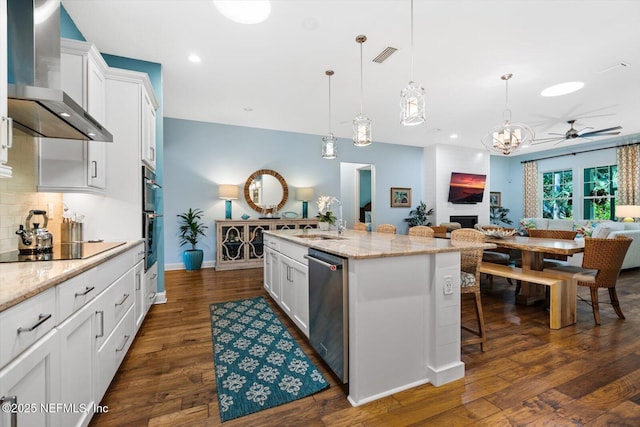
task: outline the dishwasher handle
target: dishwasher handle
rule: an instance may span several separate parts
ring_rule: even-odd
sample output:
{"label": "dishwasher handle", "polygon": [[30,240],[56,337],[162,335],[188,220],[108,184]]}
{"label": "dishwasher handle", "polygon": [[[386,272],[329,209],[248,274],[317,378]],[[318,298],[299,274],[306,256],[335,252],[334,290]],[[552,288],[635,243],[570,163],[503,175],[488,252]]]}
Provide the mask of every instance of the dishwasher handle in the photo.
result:
{"label": "dishwasher handle", "polygon": [[309,260],[317,263],[322,265],[323,266],[328,268],[332,271],[337,271],[337,270],[342,268],[342,265],[331,264],[319,259],[309,255],[305,254],[303,257]]}

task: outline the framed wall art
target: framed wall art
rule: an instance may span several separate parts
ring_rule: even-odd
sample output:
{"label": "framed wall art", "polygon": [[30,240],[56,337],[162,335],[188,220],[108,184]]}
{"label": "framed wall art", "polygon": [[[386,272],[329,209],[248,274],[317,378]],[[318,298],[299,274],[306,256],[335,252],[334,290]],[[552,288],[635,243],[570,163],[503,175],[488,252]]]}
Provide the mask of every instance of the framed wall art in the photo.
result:
{"label": "framed wall art", "polygon": [[411,188],[396,188],[392,187],[390,190],[390,207],[411,207]]}
{"label": "framed wall art", "polygon": [[489,197],[490,202],[490,206],[500,207],[501,205],[501,193],[499,192],[490,192],[490,199]]}

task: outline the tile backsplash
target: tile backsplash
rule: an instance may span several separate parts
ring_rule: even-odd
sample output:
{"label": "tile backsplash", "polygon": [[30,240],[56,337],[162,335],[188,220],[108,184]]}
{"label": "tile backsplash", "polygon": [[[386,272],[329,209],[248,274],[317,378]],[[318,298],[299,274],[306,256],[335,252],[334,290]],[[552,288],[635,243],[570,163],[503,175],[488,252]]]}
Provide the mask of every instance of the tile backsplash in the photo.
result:
{"label": "tile backsplash", "polygon": [[[18,244],[18,237],[15,233],[21,223],[23,225],[30,209],[45,210],[50,217],[47,228],[53,235],[54,243],[59,242],[61,218],[63,210],[61,193],[37,193],[38,176],[37,171],[37,139],[15,130],[13,144],[9,152],[9,158],[8,165],[13,168],[13,177],[6,179],[0,178],[0,253],[17,250]],[[38,222],[43,226],[43,217],[34,215],[31,222]]]}

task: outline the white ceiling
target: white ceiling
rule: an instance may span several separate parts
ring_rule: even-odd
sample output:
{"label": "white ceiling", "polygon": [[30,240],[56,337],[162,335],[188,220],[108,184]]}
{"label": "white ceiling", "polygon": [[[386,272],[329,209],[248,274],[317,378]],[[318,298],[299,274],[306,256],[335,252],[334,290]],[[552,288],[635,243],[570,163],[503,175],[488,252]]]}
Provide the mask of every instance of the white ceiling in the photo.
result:
{"label": "white ceiling", "polygon": [[[210,0],[61,0],[82,34],[102,52],[160,63],[163,68],[164,116],[177,118],[322,135],[329,132],[327,69],[332,69],[332,130],[338,137],[351,138],[351,120],[360,110],[360,46],[354,38],[363,33],[368,39],[364,46],[364,111],[372,120],[373,141],[421,146],[442,143],[481,148],[481,139],[491,127],[501,123],[505,102],[505,84],[499,77],[507,72],[515,74],[508,85],[513,122],[525,122],[534,128],[537,138],[547,138],[549,132],[564,133],[569,127],[566,120],[577,119],[576,128],[600,129],[620,125],[624,136],[640,132],[640,0],[587,0],[414,0],[414,79],[424,85],[427,95],[427,123],[413,128],[399,125],[399,94],[410,78],[411,51],[410,0],[273,0],[271,16],[266,22],[255,25],[236,24],[219,15]],[[553,98],[543,98],[539,92],[553,84],[576,80],[586,82],[580,92]],[[543,144],[528,148],[526,153],[595,141],[578,139],[557,144]],[[370,61],[389,45],[399,50],[380,65]],[[200,64],[190,63],[186,58],[193,52],[203,58]],[[455,141],[449,138],[453,132],[460,136]]]}

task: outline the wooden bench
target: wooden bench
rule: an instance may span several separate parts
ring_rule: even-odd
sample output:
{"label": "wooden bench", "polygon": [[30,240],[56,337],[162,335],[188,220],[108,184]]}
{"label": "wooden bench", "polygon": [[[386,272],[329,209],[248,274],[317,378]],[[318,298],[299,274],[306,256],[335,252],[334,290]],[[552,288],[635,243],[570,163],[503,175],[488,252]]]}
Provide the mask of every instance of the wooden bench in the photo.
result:
{"label": "wooden bench", "polygon": [[548,286],[550,289],[550,329],[558,329],[575,324],[577,316],[576,309],[577,293],[576,288],[577,286],[576,281],[569,276],[551,272],[528,270],[522,270],[521,268],[485,262],[481,262],[480,272],[483,273]]}

